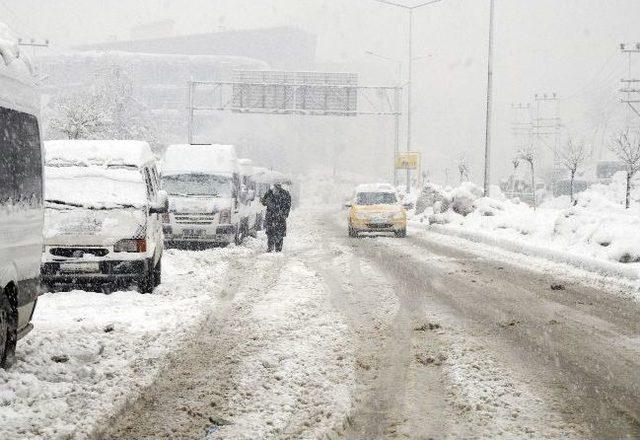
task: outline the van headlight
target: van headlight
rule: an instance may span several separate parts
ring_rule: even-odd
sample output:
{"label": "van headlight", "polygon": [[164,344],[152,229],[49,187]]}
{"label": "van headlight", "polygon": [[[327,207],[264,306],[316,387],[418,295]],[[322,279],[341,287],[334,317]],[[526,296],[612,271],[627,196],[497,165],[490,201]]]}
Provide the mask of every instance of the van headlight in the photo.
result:
{"label": "van headlight", "polygon": [[356,212],[355,214],[355,218],[359,220],[366,220],[369,218],[369,214],[364,212]]}
{"label": "van headlight", "polygon": [[117,242],[114,246],[114,252],[140,253],[146,252],[147,248],[147,244],[146,239],[125,239]]}
{"label": "van headlight", "polygon": [[230,224],[231,222],[231,210],[229,209],[225,209],[220,211],[219,223],[222,224]]}
{"label": "van headlight", "polygon": [[395,213],[392,218],[394,220],[403,220],[405,219],[405,215],[404,212],[400,211],[396,213]]}

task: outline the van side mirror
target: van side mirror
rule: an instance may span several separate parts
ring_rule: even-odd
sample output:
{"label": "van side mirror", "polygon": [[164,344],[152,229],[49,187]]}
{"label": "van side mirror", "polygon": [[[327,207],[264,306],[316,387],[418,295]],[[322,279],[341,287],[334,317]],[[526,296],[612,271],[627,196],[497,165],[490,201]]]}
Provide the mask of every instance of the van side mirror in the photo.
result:
{"label": "van side mirror", "polygon": [[169,212],[169,202],[168,193],[163,190],[159,190],[158,194],[155,202],[150,205],[149,212],[152,214],[163,214]]}
{"label": "van side mirror", "polygon": [[346,202],[344,206],[346,207],[344,208],[351,208],[353,206],[352,202]]}
{"label": "van side mirror", "polygon": [[403,207],[407,210],[413,209],[414,206],[412,202],[411,204],[410,202],[409,203],[405,203],[404,202]]}

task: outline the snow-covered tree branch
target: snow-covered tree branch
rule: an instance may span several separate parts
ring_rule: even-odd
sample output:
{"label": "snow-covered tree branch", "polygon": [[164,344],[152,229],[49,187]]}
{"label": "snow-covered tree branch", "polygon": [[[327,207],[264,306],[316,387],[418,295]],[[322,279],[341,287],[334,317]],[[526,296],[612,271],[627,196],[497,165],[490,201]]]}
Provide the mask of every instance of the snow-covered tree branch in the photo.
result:
{"label": "snow-covered tree branch", "polygon": [[561,165],[569,171],[570,175],[570,198],[572,205],[574,202],[574,184],[575,176],[579,168],[583,166],[588,156],[587,148],[583,142],[576,142],[571,139],[569,139],[566,144],[558,153],[558,158]]}
{"label": "snow-covered tree branch", "polygon": [[640,132],[636,131],[632,132],[628,129],[619,134],[613,141],[610,146],[610,150],[625,164],[626,172],[626,186],[625,207],[630,208],[631,180],[640,169]]}

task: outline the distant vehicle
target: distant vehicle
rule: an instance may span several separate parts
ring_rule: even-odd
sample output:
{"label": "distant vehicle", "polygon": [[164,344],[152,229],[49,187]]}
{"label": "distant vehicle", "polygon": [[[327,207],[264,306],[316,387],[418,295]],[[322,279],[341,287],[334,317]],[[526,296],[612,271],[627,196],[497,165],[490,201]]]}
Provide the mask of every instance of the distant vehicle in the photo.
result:
{"label": "distant vehicle", "polygon": [[5,53],[0,53],[0,105],[0,367],[8,367],[13,363],[16,343],[33,328],[31,321],[36,304],[39,290],[39,270],[43,239],[43,183],[42,150],[38,118],[40,102],[30,78],[13,72],[6,64]]}
{"label": "distant vehicle", "polygon": [[602,181],[609,182],[615,173],[626,170],[625,163],[618,161],[599,161],[596,166],[596,177]]}
{"label": "distant vehicle", "polygon": [[368,185],[361,185],[356,188],[354,200],[345,205],[349,208],[348,231],[350,237],[357,237],[360,233],[385,232],[393,233],[398,237],[402,238],[406,237],[407,223],[406,207],[400,203],[398,194],[391,185],[381,184],[370,184]]}
{"label": "distant vehicle", "polygon": [[300,203],[300,182],[295,180],[291,177],[283,173],[276,171],[271,171],[271,184],[280,183],[290,194],[292,198],[292,209],[299,207]]}
{"label": "distant vehicle", "polygon": [[246,205],[252,194],[242,191],[240,170],[235,148],[230,145],[170,145],[167,150],[162,161],[162,187],[169,195],[169,211],[163,218],[166,243],[170,245],[180,245],[193,246],[206,244],[213,245],[227,245],[234,242],[239,245],[250,230],[246,221]]}
{"label": "distant vehicle", "polygon": [[[571,194],[571,179],[563,179],[555,182],[553,186],[553,195],[556,197],[560,196],[565,195],[567,196]],[[573,182],[573,193],[576,194],[584,191],[590,187],[594,182],[583,179],[577,178]]]}
{"label": "distant vehicle", "polygon": [[161,281],[162,272],[161,265],[164,246],[160,215],[168,211],[168,199],[166,193],[160,190],[155,158],[147,142],[131,141],[90,141],[62,140],[46,142],[45,178],[46,182],[45,243],[42,266],[42,283],[51,288],[72,288],[78,285],[113,285],[125,287],[135,284],[142,293],[150,293]]}
{"label": "distant vehicle", "polygon": [[246,234],[255,237],[258,231],[262,229],[262,217],[260,213],[264,209],[257,195],[257,178],[261,169],[253,166],[251,159],[240,159],[239,162],[241,181],[240,201],[242,220],[242,227]]}

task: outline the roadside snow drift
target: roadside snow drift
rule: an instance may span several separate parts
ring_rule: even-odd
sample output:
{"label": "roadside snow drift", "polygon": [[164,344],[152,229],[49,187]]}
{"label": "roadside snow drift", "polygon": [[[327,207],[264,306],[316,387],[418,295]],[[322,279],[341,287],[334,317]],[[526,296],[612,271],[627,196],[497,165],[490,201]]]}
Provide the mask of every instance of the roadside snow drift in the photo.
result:
{"label": "roadside snow drift", "polygon": [[468,183],[451,191],[446,191],[433,185],[425,189],[418,204],[424,211],[414,216],[415,221],[439,225],[433,227],[436,232],[447,233],[524,253],[551,259],[564,259],[568,263],[595,270],[594,260],[603,263],[597,271],[608,272],[616,268],[625,276],[636,278],[640,275],[640,222],[640,191],[634,191],[631,209],[624,209],[624,173],[616,174],[610,185],[597,184],[578,195],[576,204],[572,207],[568,197],[561,197],[547,200],[536,209],[515,200],[507,200],[500,194],[494,198],[482,197],[475,189],[475,185]]}
{"label": "roadside snow drift", "polygon": [[137,396],[140,389],[151,382],[163,364],[165,356],[196,330],[215,305],[216,292],[221,288],[228,265],[228,257],[252,252],[244,247],[196,252],[166,251],[164,259],[164,282],[152,295],[142,295],[136,292],[120,292],[109,295],[79,291],[43,295],[38,302],[34,319],[35,330],[18,345],[17,365],[9,371],[0,370],[0,439],[55,439],[86,438],[100,422]]}

